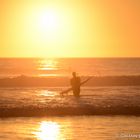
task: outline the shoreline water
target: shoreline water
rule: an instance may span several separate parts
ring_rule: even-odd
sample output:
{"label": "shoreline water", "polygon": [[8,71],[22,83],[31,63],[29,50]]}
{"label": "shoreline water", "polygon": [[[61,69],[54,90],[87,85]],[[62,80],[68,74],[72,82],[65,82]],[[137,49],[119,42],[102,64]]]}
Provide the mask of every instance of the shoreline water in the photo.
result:
{"label": "shoreline water", "polygon": [[130,138],[130,134],[131,135],[131,139],[135,139],[136,137],[134,136],[139,136],[140,117],[132,116],[79,116],[72,116],[58,117],[54,117],[50,116],[52,117],[32,117],[4,118],[0,118],[0,138],[4,140],[12,140],[10,139],[19,140],[24,140],[28,139],[33,140],[41,140],[52,139],[57,140],[55,139],[66,140],[94,140],[92,139],[101,140],[111,140],[126,139]]}
{"label": "shoreline water", "polygon": [[124,86],[92,87],[86,87],[86,86],[81,88],[81,93],[80,98],[75,98],[71,92],[67,95],[62,96],[61,97],[60,92],[66,88],[64,87],[1,87],[0,90],[0,117],[6,118],[7,117],[32,117],[53,116],[65,116],[70,115],[68,116],[93,115],[113,115],[111,116],[120,115],[124,115],[129,116],[133,115],[136,116],[140,116],[140,94],[139,96],[140,90],[140,86]]}

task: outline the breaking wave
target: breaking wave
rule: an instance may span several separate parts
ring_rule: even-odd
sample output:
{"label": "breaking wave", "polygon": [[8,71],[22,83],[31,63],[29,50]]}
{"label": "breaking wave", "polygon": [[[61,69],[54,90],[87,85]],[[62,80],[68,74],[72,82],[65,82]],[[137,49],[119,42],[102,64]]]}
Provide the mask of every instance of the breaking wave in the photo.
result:
{"label": "breaking wave", "polygon": [[[0,87],[18,87],[25,86],[23,87],[30,86],[34,87],[43,86],[53,87],[56,86],[69,86],[69,77],[59,77],[55,76],[49,77],[32,77],[21,75],[21,76],[10,78],[1,78],[0,81]],[[87,82],[84,86],[127,86],[140,85],[140,75],[135,75],[137,76],[131,75],[133,76],[129,75],[130,76],[92,76],[92,79]],[[88,78],[89,77],[81,77],[81,80],[84,80]]]}

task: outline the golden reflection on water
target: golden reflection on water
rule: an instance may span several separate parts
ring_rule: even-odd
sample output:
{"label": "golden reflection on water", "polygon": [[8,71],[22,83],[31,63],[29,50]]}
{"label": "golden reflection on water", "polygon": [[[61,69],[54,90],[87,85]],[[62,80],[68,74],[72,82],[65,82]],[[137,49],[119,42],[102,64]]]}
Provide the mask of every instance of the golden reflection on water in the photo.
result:
{"label": "golden reflection on water", "polygon": [[57,59],[40,59],[37,64],[37,70],[41,71],[40,72],[39,76],[58,76],[58,72],[60,67],[58,63]]}
{"label": "golden reflection on water", "polygon": [[55,91],[43,90],[39,92],[40,93],[36,95],[39,96],[46,97],[50,96],[48,97],[53,97],[57,95],[58,93]]}
{"label": "golden reflection on water", "polygon": [[42,70],[57,70],[58,68],[57,69],[58,62],[56,60],[52,59],[41,59],[39,62],[39,68],[37,69]]}
{"label": "golden reflection on water", "polygon": [[42,121],[40,124],[39,128],[38,128],[37,132],[34,133],[37,139],[40,140],[60,140],[63,138],[59,135],[61,135],[60,130],[60,125],[58,123],[54,122],[50,122]]}

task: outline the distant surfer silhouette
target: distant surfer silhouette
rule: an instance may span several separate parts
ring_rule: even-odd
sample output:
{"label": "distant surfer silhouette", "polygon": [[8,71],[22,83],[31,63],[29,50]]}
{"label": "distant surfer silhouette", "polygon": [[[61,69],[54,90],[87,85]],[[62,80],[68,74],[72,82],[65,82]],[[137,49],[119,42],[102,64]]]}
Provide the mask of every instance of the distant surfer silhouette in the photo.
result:
{"label": "distant surfer silhouette", "polygon": [[79,78],[76,74],[76,72],[73,72],[72,75],[73,76],[71,80],[70,81],[71,87],[61,92],[60,91],[60,95],[64,96],[62,95],[67,94],[68,94],[69,91],[70,93],[71,89],[73,91],[73,95],[76,97],[79,97],[80,95],[80,87],[91,79],[93,77],[89,77],[85,80],[81,82],[80,76]]}
{"label": "distant surfer silhouette", "polygon": [[72,76],[73,76],[71,80],[70,81],[72,88],[73,94],[75,97],[79,97],[80,95],[80,91],[81,81],[80,76],[79,78],[76,74],[76,72],[72,72]]}

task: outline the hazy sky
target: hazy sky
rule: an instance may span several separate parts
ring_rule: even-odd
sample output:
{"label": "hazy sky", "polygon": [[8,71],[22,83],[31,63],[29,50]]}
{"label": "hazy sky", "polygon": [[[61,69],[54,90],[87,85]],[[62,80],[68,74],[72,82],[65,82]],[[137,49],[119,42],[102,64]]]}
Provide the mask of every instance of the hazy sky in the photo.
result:
{"label": "hazy sky", "polygon": [[140,57],[140,0],[0,0],[0,57]]}

